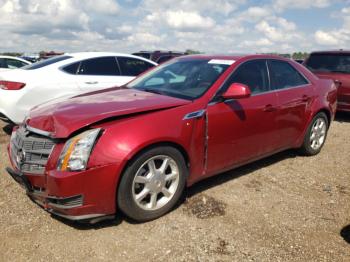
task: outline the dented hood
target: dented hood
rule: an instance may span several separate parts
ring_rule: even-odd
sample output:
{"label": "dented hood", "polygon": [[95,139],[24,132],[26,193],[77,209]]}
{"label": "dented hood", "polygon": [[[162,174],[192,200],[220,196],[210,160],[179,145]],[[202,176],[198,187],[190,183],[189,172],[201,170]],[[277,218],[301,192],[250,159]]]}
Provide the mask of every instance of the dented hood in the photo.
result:
{"label": "dented hood", "polygon": [[169,108],[184,105],[192,102],[190,101],[156,94],[132,89],[127,89],[113,88],[106,90],[90,93],[74,97],[61,102],[39,106],[31,110],[29,117],[26,123],[30,127],[51,133],[51,136],[55,138],[65,138],[74,132],[82,128],[103,120],[110,118],[151,111]]}

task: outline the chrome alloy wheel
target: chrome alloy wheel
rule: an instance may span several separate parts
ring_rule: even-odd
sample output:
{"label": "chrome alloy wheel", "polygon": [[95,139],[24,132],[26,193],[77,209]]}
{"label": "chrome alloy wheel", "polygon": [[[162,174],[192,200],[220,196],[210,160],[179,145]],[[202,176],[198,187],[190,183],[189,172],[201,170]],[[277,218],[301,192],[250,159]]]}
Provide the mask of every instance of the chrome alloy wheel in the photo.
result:
{"label": "chrome alloy wheel", "polygon": [[325,140],[327,128],[327,125],[324,119],[322,118],[318,118],[313,125],[311,130],[310,141],[310,145],[312,149],[317,150],[322,146]]}
{"label": "chrome alloy wheel", "polygon": [[159,155],[151,158],[144,162],[138,170],[134,178],[132,186],[132,193],[134,202],[141,208],[145,210],[157,210],[164,206],[172,199],[178,188],[179,184],[179,168],[175,161],[171,157],[163,155]]}

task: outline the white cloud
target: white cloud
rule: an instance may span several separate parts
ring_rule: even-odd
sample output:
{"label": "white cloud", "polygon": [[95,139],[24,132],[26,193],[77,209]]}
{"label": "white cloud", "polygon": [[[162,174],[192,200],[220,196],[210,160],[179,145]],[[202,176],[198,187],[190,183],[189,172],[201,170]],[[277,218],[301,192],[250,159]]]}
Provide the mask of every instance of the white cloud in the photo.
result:
{"label": "white cloud", "polygon": [[316,40],[318,44],[323,45],[338,45],[339,43],[338,39],[336,37],[334,32],[325,32],[321,30],[317,30],[315,34],[315,40]]}
{"label": "white cloud", "polygon": [[267,21],[263,20],[254,27],[258,30],[258,31],[262,33],[268,38],[273,41],[278,41],[276,42],[283,41],[285,38],[285,34],[277,29],[276,27],[270,25]]}
{"label": "white cloud", "polygon": [[190,29],[196,30],[197,29],[207,29],[212,27],[215,25],[215,21],[209,17],[204,17],[199,14],[195,12],[187,12],[183,11],[179,10],[181,11],[170,11],[166,12],[165,17],[167,24],[172,28],[181,29],[185,30]]}
{"label": "white cloud", "polygon": [[331,30],[317,30],[314,35],[314,40],[315,38],[316,43],[322,46],[326,46],[333,49],[343,48],[347,48],[350,44],[350,8],[348,7],[343,7],[339,13],[338,11],[338,19],[342,19],[343,23],[342,27],[338,28],[335,28]]}
{"label": "white cloud", "polygon": [[272,0],[272,6],[276,9],[274,10],[282,11],[288,9],[306,9],[315,7],[316,8],[323,8],[327,7],[332,4],[332,0]]}
{"label": "white cloud", "polygon": [[142,43],[149,44],[157,44],[161,42],[162,38],[161,36],[153,35],[155,34],[145,33],[137,33],[128,37],[127,40],[135,44],[142,42]]}
{"label": "white cloud", "polygon": [[[83,51],[89,50],[104,51],[132,52],[144,49],[163,49],[176,50],[195,49],[210,53],[232,52],[237,53],[309,51],[320,47],[337,48],[350,46],[350,12],[349,1],[335,0],[278,0],[260,1],[258,6],[250,4],[258,1],[238,0],[167,0],[126,0],[122,1],[116,0],[95,1],[91,0],[0,0],[0,38],[1,42],[0,51],[38,51],[42,50]],[[328,8],[330,14],[336,12],[336,16],[325,17],[327,27],[310,23],[306,28],[301,23],[297,14],[306,9]],[[334,20],[341,24],[330,29],[329,24]],[[295,13],[295,17],[285,15],[285,10]],[[338,10],[329,5],[337,2]],[[310,32],[310,27],[316,28],[315,32]]]}
{"label": "white cloud", "polygon": [[118,14],[119,10],[120,10],[119,6],[117,2],[113,0],[105,0],[101,1],[91,0],[83,0],[85,1],[81,1],[81,2],[89,12],[93,12],[101,14],[108,14],[113,15]]}
{"label": "white cloud", "polygon": [[271,11],[272,11],[270,7],[255,6],[251,6],[253,7],[250,7],[246,10],[240,13],[236,19],[240,20],[241,21],[246,21],[253,22],[258,21],[267,17],[271,15],[272,14]]}
{"label": "white cloud", "polygon": [[161,10],[163,11],[168,10],[175,11],[182,10],[194,12],[203,12],[216,13],[228,15],[233,11],[237,9],[237,7],[247,2],[244,0],[215,0],[217,1],[209,0],[179,0],[174,2],[174,0],[148,0],[144,1],[141,7],[148,11],[153,12]]}

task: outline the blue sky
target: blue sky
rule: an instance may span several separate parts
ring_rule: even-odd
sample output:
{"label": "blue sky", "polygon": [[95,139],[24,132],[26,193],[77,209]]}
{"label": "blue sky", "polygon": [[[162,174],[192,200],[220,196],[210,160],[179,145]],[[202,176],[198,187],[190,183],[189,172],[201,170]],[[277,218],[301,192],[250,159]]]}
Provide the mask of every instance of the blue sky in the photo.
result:
{"label": "blue sky", "polygon": [[193,49],[208,53],[240,53],[275,52],[288,53],[292,52],[342,48],[349,49],[350,43],[350,0],[267,0],[263,1],[251,0],[108,0],[101,1],[91,0],[0,0],[0,37],[1,43],[0,52],[11,51],[37,52],[43,50],[51,50],[71,52],[82,51],[103,51],[130,52],[159,49],[180,50]]}

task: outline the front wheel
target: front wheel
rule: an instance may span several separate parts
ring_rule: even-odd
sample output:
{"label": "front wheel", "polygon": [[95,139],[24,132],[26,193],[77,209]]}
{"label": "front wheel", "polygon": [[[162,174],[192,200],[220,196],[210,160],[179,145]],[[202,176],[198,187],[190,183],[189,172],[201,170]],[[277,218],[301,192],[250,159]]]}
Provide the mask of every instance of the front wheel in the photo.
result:
{"label": "front wheel", "polygon": [[302,147],[300,149],[301,153],[305,155],[310,156],[318,154],[321,150],[325,142],[327,135],[329,125],[328,120],[328,119],[325,113],[321,112],[320,111],[313,119],[306,133]]}
{"label": "front wheel", "polygon": [[164,146],[165,147],[157,147],[146,151],[137,156],[126,169],[120,181],[117,198],[118,206],[128,217],[140,222],[151,220],[159,217],[170,211],[179,200],[184,189],[188,170],[184,159],[181,153],[176,148]]}

